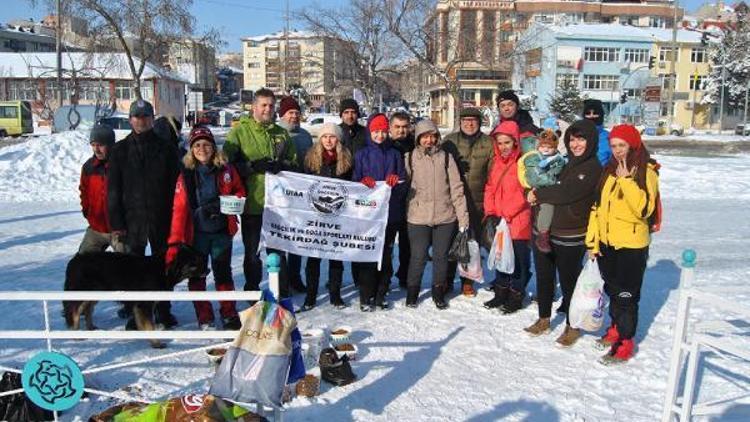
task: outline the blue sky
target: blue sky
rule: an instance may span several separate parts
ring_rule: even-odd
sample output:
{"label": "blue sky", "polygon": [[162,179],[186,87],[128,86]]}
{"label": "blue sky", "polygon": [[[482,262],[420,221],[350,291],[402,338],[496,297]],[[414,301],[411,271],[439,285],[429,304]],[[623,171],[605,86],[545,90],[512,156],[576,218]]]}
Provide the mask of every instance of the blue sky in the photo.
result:
{"label": "blue sky", "polygon": [[[240,37],[256,35],[282,30],[284,26],[284,0],[194,0],[193,13],[196,17],[199,29],[213,26],[221,30],[224,40],[228,43],[224,50],[240,52]],[[27,0],[0,0],[4,4],[0,11],[0,22],[6,22],[15,18],[33,18],[37,21],[49,12],[42,7],[32,8]],[[348,0],[289,0],[291,10],[314,6],[335,7],[346,4]],[[689,11],[694,10],[702,4],[704,0],[684,0],[679,3],[686,6]],[[292,28],[302,29],[301,24],[297,22],[292,22]]]}

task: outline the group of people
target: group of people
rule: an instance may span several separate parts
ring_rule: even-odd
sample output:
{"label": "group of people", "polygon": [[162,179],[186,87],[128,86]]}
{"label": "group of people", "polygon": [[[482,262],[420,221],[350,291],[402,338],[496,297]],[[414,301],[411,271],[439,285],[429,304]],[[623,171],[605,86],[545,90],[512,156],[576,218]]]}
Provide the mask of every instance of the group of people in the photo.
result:
{"label": "group of people", "polygon": [[[461,109],[459,130],[444,137],[429,118],[414,124],[407,113],[371,114],[365,126],[359,124],[360,112],[357,102],[348,98],[339,105],[341,124],[325,123],[319,131],[317,143],[300,125],[300,105],[290,96],[281,99],[277,116],[275,94],[264,88],[255,93],[251,116],[243,116],[220,150],[209,128],[194,126],[182,150],[179,122],[165,116],[154,121],[153,109],[147,101],[136,100],[129,110],[133,133],[115,144],[113,130],[99,124],[90,132],[93,157],[82,166],[81,201],[89,225],[78,253],[103,250],[110,246],[117,252],[144,254],[148,243],[152,254],[164,254],[168,263],[179,244],[190,244],[210,259],[217,291],[234,289],[231,271],[232,237],[240,230],[244,247],[244,290],[257,290],[263,276],[259,252],[266,173],[293,171],[359,182],[370,188],[383,181],[391,190],[381,267],[369,262],[350,262],[352,279],[359,289],[359,308],[364,312],[389,308],[387,297],[393,275],[406,293],[406,307],[417,308],[426,261],[432,260],[431,300],[438,309],[446,309],[459,264],[448,259],[450,245],[459,232],[474,237],[503,219],[509,226],[515,261],[513,273],[496,272],[490,287],[495,296],[483,305],[510,315],[523,307],[533,259],[537,282],[538,319],[524,330],[534,337],[549,333],[556,279],[564,297],[558,311],[566,314],[584,259],[597,259],[610,301],[611,326],[597,343],[609,349],[605,358],[622,362],[633,356],[640,292],[647,261],[652,220],[658,208],[658,170],[634,126],[620,125],[604,131],[602,103],[587,99],[581,119],[567,127],[560,146],[560,129],[554,124],[538,128],[513,91],[502,91],[496,99],[501,121],[488,135],[480,131],[482,115],[476,108]],[[317,306],[321,259],[307,257],[302,281],[301,257],[267,249],[280,255],[280,294],[305,293],[303,312]],[[345,262],[330,259],[327,284],[330,304],[338,310],[347,306],[341,295]],[[219,195],[247,197],[241,219],[220,213]],[[220,313],[223,329],[236,329],[240,327],[235,302],[221,302]],[[201,329],[214,328],[214,312],[209,302],[194,302],[196,315]],[[168,328],[177,324],[166,301],[156,305],[156,322]],[[582,334],[567,323],[556,343],[570,348]],[[477,296],[473,280],[460,278],[462,295]],[[189,280],[189,290],[206,290],[205,278]],[[397,237],[399,247],[398,270],[394,272],[393,253]],[[121,316],[129,316],[128,308],[121,309]]]}

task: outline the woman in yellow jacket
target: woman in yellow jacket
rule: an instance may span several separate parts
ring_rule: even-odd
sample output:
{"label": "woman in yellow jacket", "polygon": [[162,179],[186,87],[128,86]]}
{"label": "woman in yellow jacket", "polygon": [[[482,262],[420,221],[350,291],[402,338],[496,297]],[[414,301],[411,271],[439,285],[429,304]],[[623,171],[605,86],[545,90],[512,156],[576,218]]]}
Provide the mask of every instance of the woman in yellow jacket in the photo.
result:
{"label": "woman in yellow jacket", "polygon": [[618,125],[613,128],[610,134],[611,159],[604,168],[600,182],[598,199],[593,206],[585,241],[591,258],[598,257],[598,265],[605,283],[605,290],[610,299],[610,313],[612,324],[598,343],[602,349],[609,347],[609,352],[602,359],[602,363],[614,363],[627,361],[633,356],[635,349],[634,339],[638,317],[638,305],[642,283],[648,257],[648,250],[651,239],[649,218],[655,212],[658,193],[658,176],[655,163],[642,143],[638,130],[630,125]]}

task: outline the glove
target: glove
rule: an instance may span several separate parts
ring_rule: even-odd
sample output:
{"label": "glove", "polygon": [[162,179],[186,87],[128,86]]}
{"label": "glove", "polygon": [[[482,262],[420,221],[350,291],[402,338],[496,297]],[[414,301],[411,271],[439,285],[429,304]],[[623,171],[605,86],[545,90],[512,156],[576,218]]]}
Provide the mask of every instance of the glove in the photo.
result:
{"label": "glove", "polygon": [[372,178],[373,177],[367,176],[363,178],[362,178],[360,182],[366,186],[371,189],[375,187],[376,183],[376,181]]}
{"label": "glove", "polygon": [[220,205],[218,201],[214,201],[200,207],[200,211],[205,219],[210,220],[218,218],[221,216],[220,209]]}
{"label": "glove", "polygon": [[388,175],[387,175],[385,180],[386,184],[392,188],[398,184],[399,180],[399,176],[395,174],[390,174]]}
{"label": "glove", "polygon": [[261,173],[272,172],[274,165],[275,161],[271,159],[266,157],[267,158],[262,158],[251,162],[250,164],[252,168],[252,173]]}
{"label": "glove", "polygon": [[168,266],[173,262],[177,255],[179,249],[177,245],[173,245],[168,248],[165,258],[165,264]]}
{"label": "glove", "polygon": [[467,228],[468,227],[459,227],[459,232],[462,233],[466,232]]}

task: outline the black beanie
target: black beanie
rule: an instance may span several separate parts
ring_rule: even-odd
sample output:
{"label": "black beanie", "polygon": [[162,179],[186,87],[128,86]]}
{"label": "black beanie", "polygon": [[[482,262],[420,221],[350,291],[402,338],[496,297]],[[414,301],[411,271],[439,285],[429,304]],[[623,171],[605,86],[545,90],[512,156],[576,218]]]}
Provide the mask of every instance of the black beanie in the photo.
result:
{"label": "black beanie", "polygon": [[600,117],[594,119],[590,119],[597,125],[603,125],[604,119],[604,114],[603,105],[601,101],[596,99],[586,99],[583,103],[583,112],[582,114],[585,119],[588,112],[592,111]]}
{"label": "black beanie", "polygon": [[106,146],[113,146],[115,143],[115,134],[113,129],[109,125],[98,123],[92,129],[90,133],[90,143],[96,142]]}
{"label": "black beanie", "polygon": [[354,99],[350,98],[348,98],[341,101],[339,110],[340,116],[342,115],[345,110],[350,109],[354,109],[357,114],[358,118],[360,116],[360,112],[358,103]]}
{"label": "black beanie", "polygon": [[506,90],[499,93],[497,99],[496,103],[497,101],[498,107],[502,101],[509,100],[513,101],[516,105],[518,107],[520,107],[520,100],[513,90]]}

